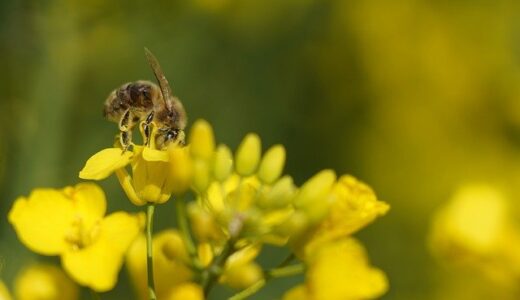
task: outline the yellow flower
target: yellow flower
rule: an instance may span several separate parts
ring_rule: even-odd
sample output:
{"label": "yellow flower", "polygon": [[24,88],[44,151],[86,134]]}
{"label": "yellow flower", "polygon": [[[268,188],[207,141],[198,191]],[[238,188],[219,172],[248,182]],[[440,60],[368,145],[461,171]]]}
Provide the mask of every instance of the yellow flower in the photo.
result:
{"label": "yellow flower", "polygon": [[0,280],[0,300],[10,300],[12,299],[10,295],[9,291],[2,280]]}
{"label": "yellow flower", "polygon": [[112,289],[117,280],[117,275],[121,267],[124,254],[141,229],[143,221],[142,217],[121,212],[117,212],[104,217],[106,209],[106,202],[104,193],[97,185],[90,183],[83,183],[75,186],[62,189],[41,188],[33,190],[29,197],[21,197],[16,200],[9,214],[9,221],[14,227],[20,240],[30,249],[35,252],[46,255],[60,255],[62,264],[67,273],[78,283],[92,288],[97,291],[106,291]]}
{"label": "yellow flower", "polygon": [[23,270],[15,279],[14,288],[16,299],[21,300],[38,300],[42,299],[51,300],[74,300],[79,298],[79,291],[78,286],[57,267],[52,265],[42,265],[33,265]]}
{"label": "yellow flower", "polygon": [[[153,242],[153,262],[156,293],[158,299],[166,299],[172,289],[184,283],[188,282],[193,278],[194,274],[188,266],[190,260],[183,241],[180,234],[176,230],[168,229],[154,235]],[[127,266],[130,276],[139,296],[139,299],[148,299],[147,295],[147,273],[146,250],[146,240],[143,234],[131,245],[126,257]]]}
{"label": "yellow flower", "polygon": [[[188,149],[173,143],[165,149],[156,149],[155,142],[156,127],[152,125],[152,135],[150,145],[145,146],[133,145],[133,151],[128,150],[124,152],[119,148],[110,148],[104,149],[90,157],[79,174],[81,179],[102,180],[115,172],[122,187],[130,201],[136,205],[144,205],[148,203],[155,203],[159,204],[168,201],[172,193],[180,194],[186,191],[191,184],[192,170]],[[131,169],[131,176],[126,168],[130,163]]]}
{"label": "yellow flower", "polygon": [[499,284],[506,290],[517,290],[520,277],[520,229],[510,215],[506,200],[500,192],[490,186],[484,185],[469,185],[463,187],[454,195],[453,199],[438,211],[434,216],[429,239],[430,249],[437,257],[449,262],[471,268],[481,273],[494,282]]}
{"label": "yellow flower", "polygon": [[387,291],[388,287],[388,283],[385,274],[380,270],[369,265],[368,259],[364,248],[355,240],[351,238],[345,238],[343,239],[323,244],[307,257],[306,260],[308,267],[305,284],[298,286],[287,292],[284,296],[283,300],[346,300],[371,299],[379,297]]}
{"label": "yellow flower", "polygon": [[353,177],[348,175],[344,175],[333,185],[330,200],[330,205],[326,217],[321,221],[319,225],[308,237],[306,248],[310,248],[318,246],[327,241],[348,236],[356,232],[370,223],[378,217],[386,214],[389,209],[389,205],[385,202],[379,201],[371,188]]}

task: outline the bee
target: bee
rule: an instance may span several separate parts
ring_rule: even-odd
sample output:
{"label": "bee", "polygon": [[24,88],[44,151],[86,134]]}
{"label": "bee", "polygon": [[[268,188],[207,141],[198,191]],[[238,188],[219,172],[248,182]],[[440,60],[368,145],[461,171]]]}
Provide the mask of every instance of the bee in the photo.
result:
{"label": "bee", "polygon": [[120,144],[125,152],[132,143],[132,131],[136,124],[143,123],[144,143],[148,145],[151,137],[150,126],[152,122],[158,127],[158,132],[155,136],[155,141],[158,148],[162,149],[172,142],[177,142],[184,146],[184,131],[187,121],[186,114],[182,104],[179,99],[173,96],[172,90],[155,56],[145,47],[145,55],[159,85],[152,82],[144,80],[140,80],[124,84],[112,91],[106,100],[104,106],[104,116],[110,121],[118,123]]}

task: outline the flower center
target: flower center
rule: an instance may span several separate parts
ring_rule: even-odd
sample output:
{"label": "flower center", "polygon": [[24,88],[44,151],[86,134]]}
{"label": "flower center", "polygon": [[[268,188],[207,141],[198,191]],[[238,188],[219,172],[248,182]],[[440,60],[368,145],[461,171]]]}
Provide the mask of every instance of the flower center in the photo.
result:
{"label": "flower center", "polygon": [[95,240],[99,234],[100,225],[100,221],[95,222],[90,228],[87,228],[84,221],[82,217],[78,215],[74,220],[71,225],[65,237],[66,242],[70,245],[70,248],[74,251],[80,250],[92,244]]}

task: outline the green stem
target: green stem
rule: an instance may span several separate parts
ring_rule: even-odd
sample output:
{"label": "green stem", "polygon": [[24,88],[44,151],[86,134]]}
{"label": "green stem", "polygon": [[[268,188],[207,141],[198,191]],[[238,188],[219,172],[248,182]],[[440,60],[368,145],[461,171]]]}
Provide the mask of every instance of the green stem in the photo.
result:
{"label": "green stem", "polygon": [[266,278],[277,278],[291,276],[299,274],[303,272],[304,272],[305,268],[304,264],[299,263],[301,264],[296,264],[288,266],[267,270],[265,273]]}
{"label": "green stem", "polygon": [[219,256],[215,258],[213,262],[203,273],[202,284],[204,292],[206,298],[213,285],[221,273],[225,263],[229,256],[233,253],[234,247],[234,240],[229,240],[225,245]]}
{"label": "green stem", "polygon": [[186,213],[186,206],[185,202],[181,199],[177,199],[176,204],[176,209],[177,219],[178,225],[184,240],[186,244],[186,248],[191,259],[195,263],[198,258],[197,256],[197,252],[193,238],[190,232],[188,221]]}
{"label": "green stem", "polygon": [[95,291],[93,289],[89,289],[91,294],[91,299],[96,300],[101,300],[101,298],[99,294]]}
{"label": "green stem", "polygon": [[[266,285],[267,281],[273,278],[277,278],[290,276],[300,274],[305,270],[305,266],[302,264],[295,264],[289,266],[281,267],[268,270],[264,272],[264,278],[258,281],[252,285],[229,298],[228,300],[242,300],[247,298],[256,293]],[[291,259],[285,260],[288,262],[294,258],[289,258]],[[285,264],[285,261],[281,264],[281,265]]]}
{"label": "green stem", "polygon": [[156,296],[155,292],[153,270],[153,253],[152,242],[153,222],[153,218],[155,206],[153,204],[147,203],[146,226],[146,231],[147,253],[147,264],[148,292],[150,300],[156,300]]}
{"label": "green stem", "polygon": [[266,283],[266,279],[262,279],[249,287],[236,294],[229,298],[227,299],[230,300],[241,300],[246,299],[252,295],[256,293],[262,288],[264,287]]}

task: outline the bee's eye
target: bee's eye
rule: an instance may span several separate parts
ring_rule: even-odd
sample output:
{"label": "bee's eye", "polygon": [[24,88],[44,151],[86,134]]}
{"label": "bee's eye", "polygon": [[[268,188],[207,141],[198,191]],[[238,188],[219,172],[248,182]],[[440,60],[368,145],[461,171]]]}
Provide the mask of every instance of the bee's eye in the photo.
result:
{"label": "bee's eye", "polygon": [[173,140],[177,137],[178,133],[178,131],[176,130],[170,130],[166,135],[166,140]]}
{"label": "bee's eye", "polygon": [[151,99],[150,90],[148,88],[144,88],[142,91],[142,95],[146,98],[144,99]]}

